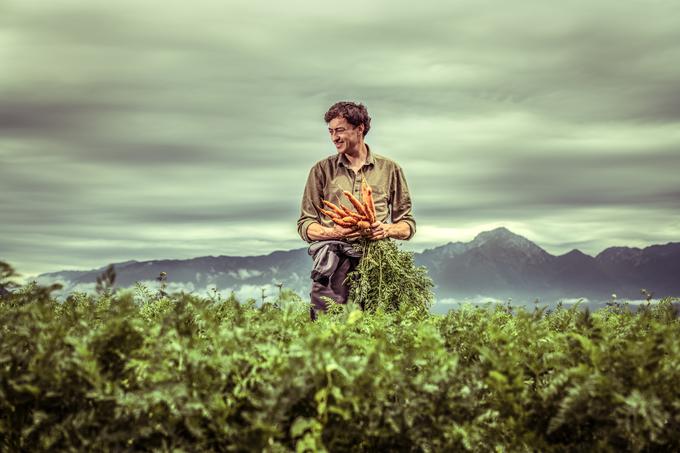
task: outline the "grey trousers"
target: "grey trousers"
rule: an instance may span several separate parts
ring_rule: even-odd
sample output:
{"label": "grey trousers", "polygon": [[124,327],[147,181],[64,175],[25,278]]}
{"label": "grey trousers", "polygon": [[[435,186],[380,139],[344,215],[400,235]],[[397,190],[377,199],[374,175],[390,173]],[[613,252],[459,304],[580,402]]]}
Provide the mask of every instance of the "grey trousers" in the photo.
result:
{"label": "grey trousers", "polygon": [[331,277],[323,277],[316,281],[312,281],[311,296],[310,318],[314,321],[317,317],[317,312],[326,312],[326,303],[321,299],[322,295],[333,300],[337,303],[346,304],[349,294],[349,284],[343,284],[348,274],[356,268],[359,262],[359,258],[343,256],[335,271]]}

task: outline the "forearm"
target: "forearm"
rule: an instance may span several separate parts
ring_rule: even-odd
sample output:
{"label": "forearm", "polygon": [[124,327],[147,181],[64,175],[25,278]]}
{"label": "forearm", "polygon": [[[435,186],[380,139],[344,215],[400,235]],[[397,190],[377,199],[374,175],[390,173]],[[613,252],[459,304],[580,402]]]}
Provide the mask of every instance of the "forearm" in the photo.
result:
{"label": "forearm", "polygon": [[389,224],[388,232],[388,236],[392,238],[397,239],[404,240],[409,238],[411,234],[411,229],[410,225],[406,222],[401,221],[394,224]]}
{"label": "forearm", "polygon": [[308,238],[313,241],[325,240],[336,239],[341,239],[342,235],[335,229],[330,227],[325,227],[318,223],[311,223],[307,229],[306,233]]}

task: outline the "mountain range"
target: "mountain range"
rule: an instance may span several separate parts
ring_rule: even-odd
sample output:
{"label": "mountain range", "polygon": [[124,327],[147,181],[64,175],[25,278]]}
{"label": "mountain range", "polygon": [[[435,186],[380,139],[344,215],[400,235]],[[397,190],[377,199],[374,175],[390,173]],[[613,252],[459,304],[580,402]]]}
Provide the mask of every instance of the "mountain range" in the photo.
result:
{"label": "mountain range", "polygon": [[610,300],[615,293],[618,298],[640,299],[643,287],[659,297],[680,295],[680,242],[649,246],[643,249],[627,247],[610,247],[593,257],[575,249],[556,257],[527,239],[504,228],[481,233],[473,241],[466,243],[458,242],[423,251],[415,257],[416,263],[426,266],[437,285],[437,296],[460,298],[479,294],[499,298],[515,298],[519,300],[574,298],[585,298],[602,301]]}
{"label": "mountain range", "polygon": [[[608,301],[614,293],[620,299],[640,299],[642,287],[653,293],[655,297],[680,296],[680,242],[643,248],[611,247],[592,257],[576,249],[556,257],[529,240],[502,227],[481,233],[469,242],[453,242],[414,254],[415,263],[426,267],[435,284],[435,291],[438,301],[487,298],[499,300],[511,299],[519,304],[534,301],[550,301],[584,298],[594,301]],[[304,248],[257,256],[209,256],[183,260],[128,261],[114,264],[117,287],[129,287],[140,281],[152,286],[161,272],[167,273],[168,289],[201,292],[213,287],[221,291],[235,291],[242,297],[256,297],[273,294],[278,283],[303,295],[309,294],[311,259]],[[65,271],[42,274],[37,278],[39,283],[61,282],[65,292],[93,289],[95,280],[107,266],[87,271]]]}

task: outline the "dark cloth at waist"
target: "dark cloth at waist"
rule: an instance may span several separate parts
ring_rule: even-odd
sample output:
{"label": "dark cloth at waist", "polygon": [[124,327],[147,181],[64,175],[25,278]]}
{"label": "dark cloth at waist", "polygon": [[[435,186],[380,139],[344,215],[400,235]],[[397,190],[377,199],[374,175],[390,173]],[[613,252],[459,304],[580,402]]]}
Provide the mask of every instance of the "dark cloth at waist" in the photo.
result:
{"label": "dark cloth at waist", "polygon": [[361,252],[350,243],[338,240],[326,240],[324,241],[316,241],[311,244],[308,249],[308,254],[313,258],[313,268],[311,274],[312,280],[316,282],[331,278],[345,257],[358,258],[362,256]]}

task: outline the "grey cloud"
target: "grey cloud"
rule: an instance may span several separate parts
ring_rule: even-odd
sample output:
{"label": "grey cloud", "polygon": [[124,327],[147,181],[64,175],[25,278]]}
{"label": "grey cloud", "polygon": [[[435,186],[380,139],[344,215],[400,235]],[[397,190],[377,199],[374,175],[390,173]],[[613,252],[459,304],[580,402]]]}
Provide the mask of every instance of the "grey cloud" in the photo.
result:
{"label": "grey cloud", "polygon": [[[597,190],[584,189],[570,193],[555,189],[551,192],[542,189],[543,184],[536,184],[532,189],[518,190],[508,193],[513,188],[509,187],[500,188],[495,197],[471,198],[466,201],[456,201],[452,202],[445,200],[435,204],[419,204],[414,211],[418,219],[445,225],[447,223],[456,225],[456,218],[470,218],[482,221],[486,220],[519,218],[530,219],[549,211],[571,210],[592,207],[615,207],[631,209],[655,209],[661,211],[678,208],[680,191],[642,194],[612,192],[607,194]],[[574,218],[578,219],[586,216],[577,213]]]}
{"label": "grey cloud", "polygon": [[285,204],[275,201],[277,193],[271,193],[272,201],[259,201],[255,204],[246,204],[230,202],[224,205],[188,206],[180,210],[170,207],[160,209],[152,207],[127,214],[121,221],[148,223],[207,223],[228,225],[232,223],[255,224],[261,222],[265,223],[274,219],[288,218],[292,219],[299,214],[297,209],[292,209],[290,205]]}
{"label": "grey cloud", "polygon": [[68,125],[69,121],[68,117],[81,112],[74,104],[66,105],[34,104],[23,102],[9,102],[5,99],[0,105],[0,129],[5,133],[16,131],[30,131],[35,130],[52,131],[56,131]]}
{"label": "grey cloud", "polygon": [[[52,236],[57,243],[73,236],[75,223],[79,239],[95,239],[99,238],[115,240],[142,241],[149,239],[147,232],[157,230],[168,226],[188,231],[206,226],[214,227],[216,231],[223,230],[227,233],[235,227],[243,228],[251,227],[253,231],[263,231],[275,222],[289,222],[291,231],[295,232],[295,222],[299,214],[298,207],[274,202],[257,203],[246,207],[242,204],[220,205],[204,205],[179,207],[168,205],[160,208],[151,203],[145,206],[129,207],[123,206],[104,213],[94,207],[73,209],[59,207],[52,210],[34,209],[10,212],[11,216],[3,225],[1,231],[9,238],[28,234]],[[137,225],[135,232],[130,232],[129,228],[130,224]]]}

